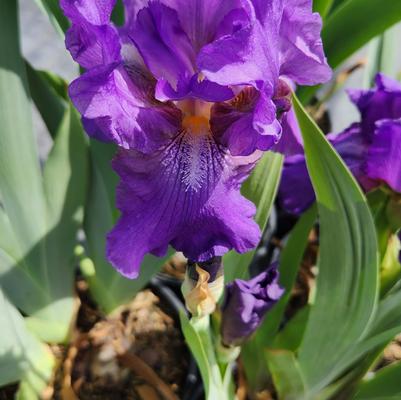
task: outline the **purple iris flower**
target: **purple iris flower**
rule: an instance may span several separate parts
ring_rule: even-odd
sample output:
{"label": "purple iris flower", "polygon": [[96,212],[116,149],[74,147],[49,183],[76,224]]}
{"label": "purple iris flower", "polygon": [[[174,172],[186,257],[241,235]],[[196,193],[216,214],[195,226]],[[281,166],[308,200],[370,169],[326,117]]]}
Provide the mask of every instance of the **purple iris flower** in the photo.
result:
{"label": "purple iris flower", "polygon": [[312,0],[125,0],[125,25],[117,28],[109,21],[116,0],[61,0],[61,6],[73,24],[66,35],[66,45],[73,57],[87,71],[70,85],[69,94],[80,114],[87,133],[98,140],[115,142],[120,148],[112,166],[121,178],[117,194],[117,204],[122,216],[108,237],[107,251],[108,259],[121,273],[130,278],[136,277],[143,256],[148,253],[158,256],[164,255],[169,244],[181,251],[192,261],[203,262],[233,249],[242,253],[256,246],[260,237],[259,228],[252,218],[255,213],[255,206],[240,195],[239,189],[260,157],[260,150],[270,149],[280,139],[281,125],[290,107],[290,83],[315,84],[328,80],[331,73],[324,56],[320,36],[321,24],[320,17],[311,11]]}
{"label": "purple iris flower", "polygon": [[279,275],[278,270],[278,264],[274,263],[265,271],[248,281],[237,279],[226,285],[225,296],[224,302],[222,308],[222,318],[221,331],[223,343],[227,346],[238,346],[250,336],[261,324],[265,315],[280,298],[285,291],[278,284]]}
{"label": "purple iris flower", "polygon": [[[365,192],[384,184],[388,185],[393,191],[401,193],[401,84],[381,74],[376,74],[376,87],[370,90],[353,90],[349,92],[351,100],[358,108],[361,114],[361,121],[353,124],[340,134],[328,134],[328,139],[347,165]],[[315,200],[315,194],[308,173],[303,152],[286,158],[279,193],[280,199],[285,209],[294,214],[303,213]]]}

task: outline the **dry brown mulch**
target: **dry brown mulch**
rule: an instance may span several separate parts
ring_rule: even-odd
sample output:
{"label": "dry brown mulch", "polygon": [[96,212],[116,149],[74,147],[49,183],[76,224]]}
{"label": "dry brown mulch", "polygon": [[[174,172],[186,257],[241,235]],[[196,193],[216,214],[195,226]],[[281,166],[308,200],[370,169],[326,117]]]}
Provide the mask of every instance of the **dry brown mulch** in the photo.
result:
{"label": "dry brown mulch", "polygon": [[[66,400],[113,399],[140,400],[165,399],[169,400],[178,399],[186,374],[189,356],[182,335],[173,318],[164,311],[158,297],[149,290],[144,290],[138,294],[132,302],[108,319],[103,317],[91,306],[90,302],[83,302],[78,319],[76,338],[68,349],[56,378],[54,399]],[[83,301],[87,295],[82,280],[79,285],[80,296]]]}

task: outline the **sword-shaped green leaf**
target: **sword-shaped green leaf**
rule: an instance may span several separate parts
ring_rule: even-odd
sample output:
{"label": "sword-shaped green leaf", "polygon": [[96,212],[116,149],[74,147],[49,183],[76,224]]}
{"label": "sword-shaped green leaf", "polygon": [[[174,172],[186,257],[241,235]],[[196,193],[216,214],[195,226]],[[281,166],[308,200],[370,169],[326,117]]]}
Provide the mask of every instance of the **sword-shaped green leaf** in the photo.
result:
{"label": "sword-shaped green leaf", "polygon": [[364,339],[372,322],[378,299],[378,251],[374,223],[366,200],[357,183],[343,162],[328,142],[321,131],[295,98],[294,106],[303,136],[308,170],[316,193],[320,226],[320,248],[318,264],[319,272],[317,280],[316,298],[311,310],[303,340],[299,352],[299,362],[304,376],[307,389],[310,393],[315,393],[327,385],[337,376],[333,366],[339,365],[355,345]]}
{"label": "sword-shaped green leaf", "polygon": [[24,319],[15,307],[7,300],[0,286],[0,324],[1,328],[0,355],[0,386],[2,386],[23,380],[26,386],[39,398],[39,395],[46,386],[48,381],[51,377],[54,365],[54,359],[50,350],[30,333],[25,326]]}
{"label": "sword-shaped green leaf", "polygon": [[42,176],[32,129],[30,95],[26,77],[25,64],[20,53],[16,1],[6,0],[0,3],[0,107],[0,193],[2,207],[0,213],[0,231],[8,236],[0,240],[0,284],[10,300],[28,316],[27,323],[30,329],[43,339],[52,342],[64,341],[67,337],[73,314],[73,285],[74,269],[73,251],[77,230],[82,219],[82,209],[86,192],[87,148],[78,116],[71,106],[65,112]]}

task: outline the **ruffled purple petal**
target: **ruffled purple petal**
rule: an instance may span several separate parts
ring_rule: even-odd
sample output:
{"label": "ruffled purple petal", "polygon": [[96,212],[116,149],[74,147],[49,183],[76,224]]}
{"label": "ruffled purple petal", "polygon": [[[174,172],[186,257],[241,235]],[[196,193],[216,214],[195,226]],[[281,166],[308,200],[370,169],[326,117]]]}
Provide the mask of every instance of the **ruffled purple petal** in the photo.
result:
{"label": "ruffled purple petal", "polygon": [[[253,131],[259,132],[262,136],[261,140],[266,141],[266,136],[270,134],[270,147],[280,140],[281,129],[276,118],[276,112],[282,112],[280,100],[272,102],[283,86],[280,79],[280,74],[300,84],[314,84],[327,81],[331,75],[330,69],[326,63],[320,38],[321,22],[319,15],[312,13],[311,0],[287,0],[283,2],[276,2],[260,0],[244,0],[242,11],[235,10],[226,17],[225,26],[226,34],[202,49],[197,59],[197,64],[207,78],[222,85],[251,85],[260,91],[260,96],[252,111],[253,115],[252,124]],[[234,129],[233,137],[238,138],[238,132]],[[253,141],[246,140],[247,147]],[[226,27],[232,24],[231,30]],[[245,125],[242,121],[240,129]]]}
{"label": "ruffled purple petal", "polygon": [[222,308],[222,316],[221,333],[224,344],[228,346],[237,346],[243,343],[261,324],[266,314],[279,299],[283,295],[284,291],[278,284],[278,280],[279,276],[277,268],[277,264],[273,264],[265,271],[248,281],[241,280],[237,279],[233,282],[227,285],[225,290],[226,296]]}
{"label": "ruffled purple petal", "polygon": [[[213,41],[219,34],[223,20],[233,9],[240,7],[240,0],[226,0],[224,1],[218,0],[161,0],[161,3],[176,11],[181,27],[188,37],[195,51],[198,52],[204,45]],[[126,23],[128,27],[132,27],[140,10],[148,6],[151,0],[123,0],[125,7]]]}
{"label": "ruffled purple petal", "polygon": [[[273,93],[273,88],[278,77],[278,53],[277,49],[278,39],[278,28],[276,24],[276,33],[272,29],[266,31],[256,17],[255,12],[252,7],[253,12],[250,16],[243,11],[238,12],[238,19],[237,24],[240,28],[232,28],[232,34],[223,36],[217,40],[203,48],[200,52],[197,59],[197,65],[207,78],[222,85],[230,85],[253,84],[255,87],[260,88],[267,85]],[[269,38],[268,32],[272,30],[272,35]],[[230,21],[233,25],[235,21]],[[274,26],[273,20],[271,26]]]}
{"label": "ruffled purple petal", "polygon": [[250,172],[257,158],[253,157],[243,158],[229,156],[208,134],[198,132],[190,133],[185,131],[178,134],[171,143],[154,153],[148,155],[135,151],[120,151],[113,163],[114,168],[121,178],[117,198],[118,206],[122,214],[120,220],[108,237],[107,253],[109,261],[124,275],[131,278],[136,277],[143,257],[147,252],[159,256],[163,255],[170,244],[193,261],[206,261],[215,256],[220,256],[232,249],[242,253],[256,246],[260,237],[260,230],[252,218],[255,213],[255,206],[240,195],[240,185]]}
{"label": "ruffled purple petal", "polygon": [[112,141],[124,148],[134,148],[145,152],[152,151],[157,148],[176,132],[180,122],[181,112],[172,105],[160,103],[151,100],[147,96],[152,87],[151,82],[147,81],[141,71],[130,70],[130,74],[121,64],[116,64],[95,68],[87,72],[70,84],[69,94],[75,106],[82,115],[85,127],[90,135],[100,140],[107,141]]}
{"label": "ruffled purple petal", "polygon": [[396,192],[401,193],[401,119],[396,120],[385,120],[377,122],[377,128],[373,137],[373,140],[368,152],[367,163],[367,173],[368,177],[374,180],[385,183],[389,186]]}
{"label": "ruffled purple petal", "polygon": [[60,0],[60,5],[65,15],[74,23],[76,23],[80,20],[84,20],[92,25],[101,26],[109,23],[112,11],[117,0],[95,0],[97,1],[89,0]]}
{"label": "ruffled purple petal", "polygon": [[115,2],[113,1],[104,1],[94,2],[87,0],[62,0],[61,5],[65,14],[70,18],[72,25],[66,34],[65,43],[73,58],[76,61],[84,68],[90,68],[101,65],[106,65],[111,63],[120,61],[120,53],[121,47],[119,41],[119,36],[117,30],[110,23],[110,15]]}
{"label": "ruffled purple petal", "polygon": [[[247,113],[252,113],[252,125],[249,129],[252,140],[244,139],[246,146],[238,146],[239,130],[243,129],[246,121],[240,120],[232,126],[230,133],[234,138],[233,142],[237,143],[236,148],[229,148],[237,154],[245,154],[253,151],[247,147],[252,142],[257,143],[261,140],[266,148],[268,140],[270,148],[278,140],[281,130],[276,122],[276,108],[272,100],[278,79],[278,52],[276,51],[278,42],[278,31],[281,9],[277,2],[269,2],[247,1],[243,10],[234,12],[227,17],[232,26],[231,35],[224,35],[219,39],[202,49],[197,60],[198,65],[207,78],[222,85],[252,85],[261,92],[251,110],[247,110]],[[267,14],[271,17],[268,25],[262,26]],[[242,115],[246,120],[250,120],[249,115]],[[257,138],[257,131],[261,137]]]}
{"label": "ruffled purple petal", "polygon": [[120,60],[120,52],[121,48],[117,31],[113,26],[106,25],[98,26],[83,23],[79,25],[75,24],[67,31],[65,41],[66,46],[74,60],[80,64],[84,68],[90,68],[102,65],[106,65]]}
{"label": "ruffled purple petal", "polygon": [[286,0],[280,28],[280,74],[289,78],[298,84],[305,85],[313,85],[326,82],[331,78],[332,74],[331,70],[327,63],[324,53],[322,41],[320,35],[322,23],[319,13],[312,13],[312,0]]}

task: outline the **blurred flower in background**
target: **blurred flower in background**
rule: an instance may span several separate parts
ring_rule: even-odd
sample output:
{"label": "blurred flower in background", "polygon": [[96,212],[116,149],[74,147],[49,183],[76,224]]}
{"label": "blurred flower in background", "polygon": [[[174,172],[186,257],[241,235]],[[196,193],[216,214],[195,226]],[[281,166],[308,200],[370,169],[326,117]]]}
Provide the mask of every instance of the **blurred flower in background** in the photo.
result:
{"label": "blurred flower in background", "polygon": [[[381,74],[377,74],[375,81],[376,87],[370,90],[350,90],[349,94],[352,101],[360,111],[361,121],[352,125],[339,134],[329,134],[327,138],[338,152],[363,189],[367,192],[381,185],[385,184],[395,192],[401,193],[401,84]],[[315,195],[308,173],[303,152],[286,158],[280,187],[279,196],[284,208],[290,212],[296,214],[303,213],[315,200]]]}

